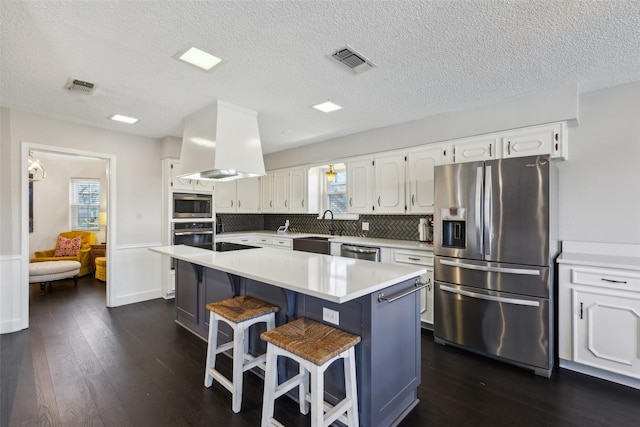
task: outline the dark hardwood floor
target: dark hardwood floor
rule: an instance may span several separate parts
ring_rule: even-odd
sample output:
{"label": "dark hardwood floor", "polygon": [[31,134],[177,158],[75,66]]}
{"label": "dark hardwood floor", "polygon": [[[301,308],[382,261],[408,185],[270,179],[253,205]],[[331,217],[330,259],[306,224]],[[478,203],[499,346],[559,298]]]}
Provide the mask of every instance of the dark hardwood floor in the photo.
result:
{"label": "dark hardwood floor", "polygon": [[[206,351],[205,343],[174,323],[174,302],[161,299],[111,309],[105,308],[105,284],[88,277],[80,279],[78,289],[74,288],[72,280],[55,282],[46,295],[40,295],[39,284],[30,284],[30,329],[0,336],[0,422],[2,426],[101,426],[259,426],[263,383],[255,375],[246,374],[242,413],[234,414],[230,408],[230,394],[218,384],[207,390],[203,385],[203,367]],[[420,403],[400,425],[404,427],[418,426],[640,426],[640,391],[564,370],[546,380],[517,368],[455,349],[434,344],[432,335],[425,331],[422,336],[422,384],[419,388]],[[287,398],[280,398],[276,406],[276,416],[287,426],[309,426],[309,419],[298,414],[296,405]],[[229,374],[230,366],[228,358],[221,357],[224,368]]]}

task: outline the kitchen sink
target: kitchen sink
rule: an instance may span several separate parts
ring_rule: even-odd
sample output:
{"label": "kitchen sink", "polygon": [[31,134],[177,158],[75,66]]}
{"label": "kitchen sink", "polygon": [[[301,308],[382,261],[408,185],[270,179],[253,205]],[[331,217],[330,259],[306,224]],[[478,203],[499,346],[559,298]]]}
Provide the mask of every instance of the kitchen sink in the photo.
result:
{"label": "kitchen sink", "polygon": [[330,242],[328,241],[329,237],[311,236],[306,237],[296,238],[293,239],[293,250],[323,254],[330,254]]}

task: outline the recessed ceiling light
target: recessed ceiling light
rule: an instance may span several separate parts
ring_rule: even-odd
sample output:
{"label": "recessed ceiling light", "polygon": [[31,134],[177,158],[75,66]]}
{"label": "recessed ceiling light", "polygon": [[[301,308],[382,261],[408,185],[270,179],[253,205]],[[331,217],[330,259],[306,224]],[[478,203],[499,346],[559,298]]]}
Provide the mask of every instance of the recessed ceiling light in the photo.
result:
{"label": "recessed ceiling light", "polygon": [[314,106],[312,107],[320,111],[327,113],[339,110],[343,108],[343,107],[334,103],[330,101],[328,101]]}
{"label": "recessed ceiling light", "polygon": [[178,59],[188,63],[204,70],[208,71],[216,65],[221,62],[221,59],[204,51],[194,47],[191,47],[184,51],[179,52],[176,56]]}
{"label": "recessed ceiling light", "polygon": [[109,117],[110,121],[111,120],[129,124],[133,124],[138,123],[139,119],[122,115],[118,114],[114,114]]}

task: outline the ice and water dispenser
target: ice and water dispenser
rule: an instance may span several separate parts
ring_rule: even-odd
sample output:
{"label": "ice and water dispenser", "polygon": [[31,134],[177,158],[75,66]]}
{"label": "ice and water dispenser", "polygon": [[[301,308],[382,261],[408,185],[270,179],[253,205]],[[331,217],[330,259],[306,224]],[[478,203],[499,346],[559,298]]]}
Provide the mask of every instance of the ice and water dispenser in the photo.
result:
{"label": "ice and water dispenser", "polygon": [[441,210],[442,230],[442,247],[459,248],[466,248],[466,208],[448,208]]}

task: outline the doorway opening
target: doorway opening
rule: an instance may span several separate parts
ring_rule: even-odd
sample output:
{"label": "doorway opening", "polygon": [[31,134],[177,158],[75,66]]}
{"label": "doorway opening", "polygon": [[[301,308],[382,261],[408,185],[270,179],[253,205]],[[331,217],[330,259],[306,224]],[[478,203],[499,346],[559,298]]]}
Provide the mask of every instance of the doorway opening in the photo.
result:
{"label": "doorway opening", "polygon": [[[70,210],[75,209],[69,204],[70,178],[91,178],[100,182],[99,212],[103,218],[95,218],[96,224],[86,223],[81,226],[95,232],[95,243],[99,245],[104,242],[105,254],[109,259],[115,240],[114,202],[115,176],[115,156],[107,154],[22,142],[22,158],[26,159],[29,153],[38,159],[47,172],[47,176],[41,181],[29,182],[27,167],[27,162],[23,162],[21,174],[22,180],[22,229],[21,234],[23,267],[23,289],[29,290],[29,277],[28,270],[29,262],[35,251],[54,246],[59,233],[71,229]],[[23,312],[28,320],[29,291],[22,293]],[[111,287],[106,280],[105,306],[111,306]],[[110,276],[111,263],[107,263],[106,277]],[[109,222],[108,226],[99,223],[106,218]],[[39,201],[47,205],[38,206]],[[33,189],[30,197],[30,183]],[[34,204],[30,210],[30,202]]]}

